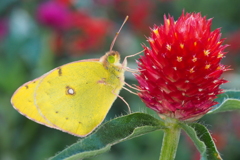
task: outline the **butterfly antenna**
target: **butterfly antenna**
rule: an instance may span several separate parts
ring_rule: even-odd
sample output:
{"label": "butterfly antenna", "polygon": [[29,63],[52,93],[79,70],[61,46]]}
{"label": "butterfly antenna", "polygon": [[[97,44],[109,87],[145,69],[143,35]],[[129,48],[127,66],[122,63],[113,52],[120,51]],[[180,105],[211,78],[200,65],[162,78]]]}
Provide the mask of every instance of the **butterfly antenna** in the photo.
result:
{"label": "butterfly antenna", "polygon": [[122,28],[128,19],[130,17],[128,16],[127,15],[121,26],[119,30],[116,34],[112,42],[110,47],[110,51],[112,51],[112,49],[119,34]]}

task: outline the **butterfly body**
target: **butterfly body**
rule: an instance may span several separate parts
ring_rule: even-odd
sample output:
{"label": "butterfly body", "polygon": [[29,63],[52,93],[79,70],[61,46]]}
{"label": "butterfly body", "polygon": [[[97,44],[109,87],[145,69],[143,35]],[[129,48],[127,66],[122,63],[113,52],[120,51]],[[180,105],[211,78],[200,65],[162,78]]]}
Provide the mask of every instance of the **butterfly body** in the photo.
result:
{"label": "butterfly body", "polygon": [[28,118],[46,126],[61,130],[77,136],[83,137],[91,133],[97,126],[101,124],[123,86],[124,84],[124,70],[125,64],[123,65],[119,63],[120,59],[119,53],[115,51],[109,51],[104,56],[99,59],[86,60],[73,62],[56,68],[40,77],[21,86],[14,94],[11,101],[15,109]]}

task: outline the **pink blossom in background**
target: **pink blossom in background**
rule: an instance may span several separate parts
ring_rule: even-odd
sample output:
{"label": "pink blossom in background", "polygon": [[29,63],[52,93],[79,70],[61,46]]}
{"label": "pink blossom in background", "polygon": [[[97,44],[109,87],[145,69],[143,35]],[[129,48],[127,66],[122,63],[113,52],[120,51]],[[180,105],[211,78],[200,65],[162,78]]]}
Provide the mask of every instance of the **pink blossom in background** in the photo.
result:
{"label": "pink blossom in background", "polygon": [[8,32],[8,24],[6,20],[4,19],[0,19],[0,40],[5,37]]}
{"label": "pink blossom in background", "polygon": [[227,44],[228,42],[229,46],[228,49],[230,53],[240,53],[240,30],[238,30],[228,35]]}
{"label": "pink blossom in background", "polygon": [[47,26],[57,30],[62,30],[68,28],[70,24],[70,11],[68,7],[69,6],[64,5],[61,3],[53,1],[49,1],[47,2],[41,3],[37,9],[37,18],[40,23]]}
{"label": "pink blossom in background", "polygon": [[124,17],[128,14],[129,18],[128,22],[133,29],[135,31],[140,33],[141,35],[148,31],[147,23],[148,24],[150,24],[151,21],[153,16],[153,13],[157,11],[155,9],[156,5],[153,1],[145,0],[114,0],[114,4],[116,11]]}
{"label": "pink blossom in background", "polygon": [[70,27],[62,33],[57,33],[55,34],[55,38],[53,42],[53,47],[57,54],[63,50],[64,50],[69,54],[75,56],[83,54],[86,52],[97,51],[101,49],[104,45],[106,39],[106,35],[111,31],[113,23],[108,20],[104,18],[101,18],[93,17],[84,12],[78,10],[76,11],[72,11],[69,17],[70,22],[69,25]]}

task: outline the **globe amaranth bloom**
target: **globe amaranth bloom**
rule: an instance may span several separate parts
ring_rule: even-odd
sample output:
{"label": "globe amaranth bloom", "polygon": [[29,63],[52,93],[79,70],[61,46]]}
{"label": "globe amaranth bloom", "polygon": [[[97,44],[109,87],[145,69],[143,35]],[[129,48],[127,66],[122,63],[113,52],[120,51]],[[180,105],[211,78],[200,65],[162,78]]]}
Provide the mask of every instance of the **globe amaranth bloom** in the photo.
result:
{"label": "globe amaranth bloom", "polygon": [[211,110],[213,105],[218,104],[214,100],[218,94],[222,93],[224,91],[218,87],[227,81],[221,78],[222,73],[227,70],[227,66],[220,64],[220,62],[226,53],[223,50],[228,46],[223,44],[223,39],[220,39],[221,34],[219,29],[211,31],[211,25],[212,19],[206,19],[206,17],[202,17],[200,13],[183,13],[180,18],[176,21],[170,16],[164,16],[164,24],[159,26],[154,26],[151,30],[151,36],[147,39],[150,45],[150,48],[144,45],[144,55],[139,60],[138,64],[140,72],[136,77],[139,83],[140,92],[138,93],[143,102],[150,108],[156,111],[162,118],[169,117],[187,121],[193,121],[201,117],[210,110]]}

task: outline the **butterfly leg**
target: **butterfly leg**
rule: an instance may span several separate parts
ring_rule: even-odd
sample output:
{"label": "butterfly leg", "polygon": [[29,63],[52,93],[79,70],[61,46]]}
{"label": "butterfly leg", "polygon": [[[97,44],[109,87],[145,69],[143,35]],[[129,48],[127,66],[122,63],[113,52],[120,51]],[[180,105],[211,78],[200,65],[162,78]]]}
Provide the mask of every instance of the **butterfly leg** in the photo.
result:
{"label": "butterfly leg", "polygon": [[[129,84],[125,82],[123,83],[125,84],[129,87],[138,91],[145,91],[138,88],[137,87],[135,84],[133,84],[134,86],[132,86]],[[131,93],[133,92],[128,91]],[[136,87],[134,87],[135,85]],[[133,93],[134,95],[134,92]]]}
{"label": "butterfly leg", "polygon": [[131,112],[131,110],[129,105],[124,98],[117,94],[113,91],[111,92],[118,97],[127,105],[129,112],[130,114]]}

